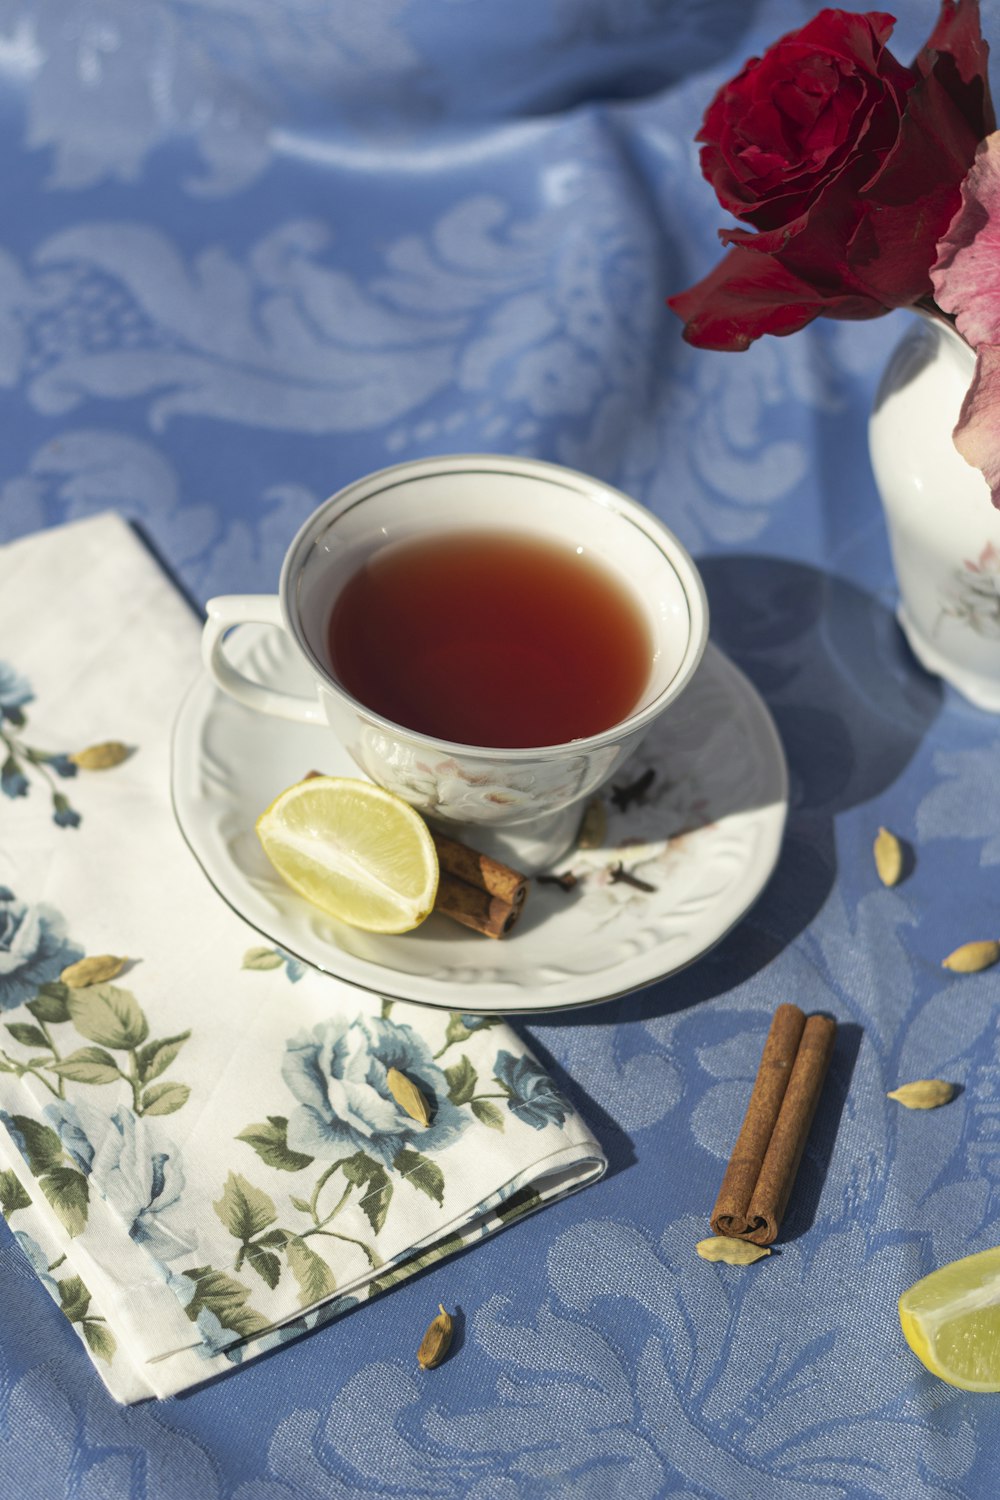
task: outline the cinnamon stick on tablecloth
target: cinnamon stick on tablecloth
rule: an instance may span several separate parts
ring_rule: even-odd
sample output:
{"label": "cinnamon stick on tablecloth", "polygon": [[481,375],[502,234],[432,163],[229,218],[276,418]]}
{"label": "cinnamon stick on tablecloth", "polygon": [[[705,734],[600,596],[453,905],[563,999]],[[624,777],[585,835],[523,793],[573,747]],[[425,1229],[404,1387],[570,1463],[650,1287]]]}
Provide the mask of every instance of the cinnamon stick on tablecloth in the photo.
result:
{"label": "cinnamon stick on tablecloth", "polygon": [[836,1032],[836,1022],[823,1015],[806,1016],[796,1005],[782,1004],[777,1008],[765,1044],[747,1111],[710,1218],[713,1233],[768,1245],[775,1239],[793,1186],[828,1067]]}

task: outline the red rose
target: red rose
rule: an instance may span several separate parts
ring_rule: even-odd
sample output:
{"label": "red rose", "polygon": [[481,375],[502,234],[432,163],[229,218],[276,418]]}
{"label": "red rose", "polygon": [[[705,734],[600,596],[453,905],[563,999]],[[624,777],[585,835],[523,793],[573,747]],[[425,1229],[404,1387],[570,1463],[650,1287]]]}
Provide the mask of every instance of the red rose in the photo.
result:
{"label": "red rose", "polygon": [[851,318],[872,317],[932,294],[929,272],[938,244],[960,202],[960,185],[973,160],[978,142],[995,127],[987,74],[988,49],[981,36],[978,0],[944,0],[935,30],[910,69],[900,64],[886,46],[895,20],[884,13],[855,14],[825,9],[803,28],[783,38],[719,91],[707,110],[700,134],[702,168],[724,208],[759,231],[721,230],[721,241],[736,248],[702,282],[668,301],[686,324],[684,337],[701,348],[742,349],[763,333],[790,334],[819,315]]}

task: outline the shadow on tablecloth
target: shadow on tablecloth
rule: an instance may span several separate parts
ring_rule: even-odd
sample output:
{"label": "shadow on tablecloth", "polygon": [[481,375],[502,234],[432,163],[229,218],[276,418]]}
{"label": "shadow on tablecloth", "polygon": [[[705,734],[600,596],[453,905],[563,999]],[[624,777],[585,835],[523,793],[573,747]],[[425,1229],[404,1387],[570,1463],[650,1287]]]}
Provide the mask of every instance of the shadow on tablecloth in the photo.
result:
{"label": "shadow on tablecloth", "polygon": [[546,1026],[616,1023],[685,1009],[741,984],[765,967],[808,926],[827,899],[838,873],[834,829],[836,817],[879,796],[898,779],[933,723],[942,702],[942,685],[915,662],[887,604],[854,585],[803,563],[774,557],[734,555],[698,560],[710,600],[712,640],[746,673],[769,706],[784,746],[790,773],[789,821],[777,870],[751,912],[713,951],[709,962],[699,961],[675,976],[609,1004],[544,1017]]}

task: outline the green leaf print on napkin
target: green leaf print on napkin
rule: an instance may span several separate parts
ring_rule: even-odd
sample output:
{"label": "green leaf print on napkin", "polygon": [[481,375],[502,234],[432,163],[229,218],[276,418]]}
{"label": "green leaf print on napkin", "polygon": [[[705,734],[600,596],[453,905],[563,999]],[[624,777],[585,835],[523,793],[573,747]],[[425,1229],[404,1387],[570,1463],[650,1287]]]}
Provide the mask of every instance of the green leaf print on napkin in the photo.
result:
{"label": "green leaf print on napkin", "polygon": [[291,1151],[287,1143],[287,1118],[280,1116],[268,1116],[266,1123],[249,1125],[235,1138],[250,1145],[267,1165],[283,1171],[297,1172],[312,1164],[314,1158],[302,1153]]}
{"label": "green leaf print on napkin", "polygon": [[[269,1194],[242,1174],[231,1171],[214,1208],[238,1246],[232,1271],[249,1267],[273,1290],[286,1269],[296,1278],[303,1307],[335,1293],[337,1283],[320,1247],[325,1238],[358,1248],[373,1270],[384,1264],[377,1248],[400,1183],[444,1207],[448,1182],[438,1158],[474,1121],[493,1130],[504,1130],[505,1112],[494,1100],[521,1111],[529,1095],[528,1123],[538,1127],[543,1113],[555,1114],[554,1101],[542,1093],[532,1070],[489,1077],[489,1090],[482,1092],[478,1071],[467,1053],[443,1070],[437,1060],[442,1053],[499,1022],[497,1018],[451,1013],[443,1048],[434,1056],[424,1038],[407,1024],[391,1019],[392,1007],[386,1002],[379,1017],[333,1018],[288,1041],[281,1073],[297,1104],[289,1115],[272,1114],[243,1128],[236,1136],[272,1171],[306,1176],[310,1168],[321,1167],[310,1186],[288,1198],[289,1210],[299,1220],[287,1223]],[[400,1101],[397,1073],[402,1074],[427,1102],[429,1118],[415,1118]],[[349,1207],[360,1210],[372,1230],[372,1242],[344,1232],[338,1220]],[[244,962],[261,969],[277,968],[274,950],[252,950]],[[512,1218],[519,1208],[511,1203],[505,1211]]]}
{"label": "green leaf print on napkin", "polygon": [[31,1117],[19,1115],[4,1116],[4,1122],[10,1135],[60,1221],[70,1236],[75,1237],[86,1226],[89,1198],[87,1177],[72,1164],[56,1131]]}
{"label": "green leaf print on napkin", "polygon": [[245,951],[241,967],[245,970],[260,971],[265,972],[284,967],[287,979],[296,984],[306,972],[305,964],[283,949],[274,947],[255,946]]}
{"label": "green leaf print on napkin", "polygon": [[[90,1312],[91,1294],[80,1277],[76,1274],[57,1280],[53,1274],[66,1258],[63,1254],[50,1264],[39,1243],[24,1229],[11,1225],[19,1247],[31,1264],[45,1289],[94,1354],[110,1366],[117,1348],[116,1340],[102,1316]],[[18,1210],[32,1208],[32,1200],[13,1171],[4,1169],[0,1174],[0,1210],[8,1223]]]}
{"label": "green leaf print on napkin", "polygon": [[256,1188],[240,1175],[230,1171],[221,1198],[213,1204],[217,1214],[229,1232],[246,1246],[254,1237],[276,1221],[277,1211],[273,1202],[267,1194]]}
{"label": "green leaf print on napkin", "polygon": [[[377,1235],[384,1226],[392,1196],[392,1184],[384,1167],[364,1152],[359,1152],[339,1164],[349,1183],[365,1190],[359,1204]],[[324,1175],[330,1176],[334,1168]]]}
{"label": "green leaf print on napkin", "polygon": [[496,1098],[509,1098],[508,1094],[491,1093],[477,1094],[476,1090],[479,1080],[479,1075],[467,1055],[462,1055],[458,1062],[444,1069],[449,1088],[448,1095],[451,1102],[457,1105],[469,1105],[475,1117],[483,1124],[492,1129],[504,1131],[505,1125],[503,1112],[491,1101]]}
{"label": "green leaf print on napkin", "polygon": [[[176,1081],[154,1083],[173,1064],[191,1033],[187,1031],[167,1037],[149,1040],[149,1022],[133,991],[111,982],[78,987],[51,981],[41,985],[26,1005],[35,1022],[5,1022],[5,1030],[20,1047],[49,1054],[21,1060],[0,1050],[0,1071],[36,1076],[56,1097],[65,1098],[66,1082],[98,1088],[124,1082],[131,1092],[131,1107],[137,1116],[172,1114],[183,1107],[191,1095],[188,1085]],[[64,1053],[50,1028],[69,1024],[89,1045]],[[117,1060],[111,1052],[124,1052],[127,1056]]]}
{"label": "green leaf print on napkin", "polygon": [[467,1040],[477,1031],[489,1029],[502,1023],[503,1018],[499,1016],[477,1015],[451,1011],[449,1015],[445,1043],[435,1056],[439,1057],[453,1045]]}
{"label": "green leaf print on napkin", "polygon": [[216,1318],[221,1327],[245,1338],[264,1332],[270,1326],[267,1319],[248,1304],[251,1292],[245,1284],[209,1266],[201,1266],[180,1273],[194,1284],[194,1295],[186,1307],[187,1316],[194,1322],[198,1321],[200,1313],[207,1312]]}
{"label": "green leaf print on napkin", "polygon": [[79,1276],[73,1275],[56,1282],[60,1308],[71,1324],[77,1325],[91,1351],[108,1364],[112,1362],[117,1346],[114,1336],[102,1316],[90,1312],[91,1294]]}
{"label": "green leaf print on napkin", "polygon": [[31,1199],[12,1170],[0,1171],[0,1212],[7,1221],[17,1209],[31,1206]]}
{"label": "green leaf print on napkin", "polygon": [[70,1018],[80,1033],[91,1040],[116,1049],[136,1049],[148,1036],[148,1023],[132,992],[111,984],[103,984],[70,991],[67,1001]]}
{"label": "green leaf print on napkin", "polygon": [[[309,1221],[292,1228],[277,1226],[278,1211],[271,1197],[240,1174],[230,1170],[221,1198],[212,1205],[223,1224],[240,1245],[232,1269],[239,1272],[245,1262],[259,1274],[272,1291],[278,1284],[282,1273],[281,1254],[299,1286],[302,1307],[336,1291],[335,1275],[321,1255],[305,1242],[312,1236],[328,1237],[358,1248],[371,1267],[378,1268],[383,1262],[374,1247],[331,1226],[358,1187],[365,1192],[359,1203],[377,1234],[383,1225],[392,1191],[388,1176],[379,1163],[357,1152],[353,1158],[335,1162],[321,1173],[308,1200],[303,1196],[291,1196],[291,1206]],[[270,1117],[269,1126],[251,1126],[237,1137],[257,1150],[262,1159],[280,1170],[304,1170],[314,1162],[307,1156],[298,1168],[291,1168],[274,1149],[282,1144],[281,1117]],[[347,1182],[331,1206],[325,1190],[339,1170]]]}
{"label": "green leaf print on napkin", "polygon": [[298,1236],[292,1236],[285,1245],[289,1268],[299,1285],[299,1301],[301,1306],[306,1307],[332,1294],[336,1289],[336,1280],[327,1263]]}
{"label": "green leaf print on napkin", "polygon": [[458,1063],[444,1070],[449,1086],[449,1097],[452,1103],[461,1105],[470,1102],[473,1097],[478,1079],[477,1073],[467,1056],[463,1056]]}
{"label": "green leaf print on napkin", "polygon": [[412,1185],[441,1205],[443,1204],[445,1184],[444,1174],[435,1162],[417,1152],[404,1148],[399,1153],[393,1163],[394,1168]]}

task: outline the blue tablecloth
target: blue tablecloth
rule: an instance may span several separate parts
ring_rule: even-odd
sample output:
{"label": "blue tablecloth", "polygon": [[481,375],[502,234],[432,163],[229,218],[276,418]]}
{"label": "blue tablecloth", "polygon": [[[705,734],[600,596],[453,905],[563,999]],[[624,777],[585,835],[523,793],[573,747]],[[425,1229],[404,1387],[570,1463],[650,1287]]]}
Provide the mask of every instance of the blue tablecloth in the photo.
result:
{"label": "blue tablecloth", "polygon": [[[0,541],[112,507],[131,519],[196,607],[215,592],[272,591],[286,542],[317,502],[360,474],[410,456],[487,450],[536,455],[600,475],[648,505],[678,533],[704,568],[716,642],[748,673],[775,715],[791,766],[792,800],[785,849],[764,897],[731,935],[691,968],[638,994],[584,1011],[533,1018],[522,1030],[609,1150],[606,1180],[248,1368],[176,1400],[118,1409],[9,1234],[0,1230],[0,1494],[31,1500],[302,1500],[426,1496],[498,1500],[554,1494],[599,1500],[849,1500],[995,1496],[1000,1397],[968,1396],[929,1377],[903,1344],[894,1305],[900,1291],[938,1263],[1000,1242],[997,972],[955,979],[940,962],[959,942],[997,934],[1000,721],[974,709],[915,665],[895,625],[892,566],[866,451],[866,420],[876,380],[906,318],[814,326],[738,356],[691,351],[663,300],[714,264],[721,216],[691,140],[712,92],[752,54],[813,14],[801,0],[144,0],[8,0],[0,6],[3,226],[0,247]],[[834,1061],[776,1255],[747,1272],[695,1259],[774,1006],[787,999],[841,1022]],[[460,1310],[457,1352],[430,1376],[414,1367],[413,1343],[439,1300]],[[931,1075],[962,1084],[957,1103],[926,1115],[901,1111],[884,1094],[901,1081]],[[914,870],[896,890],[878,884],[870,845],[884,823],[913,846]],[[930,30],[938,5],[908,0],[894,49],[908,61]],[[1000,3],[985,0],[983,29],[1000,44]]]}

